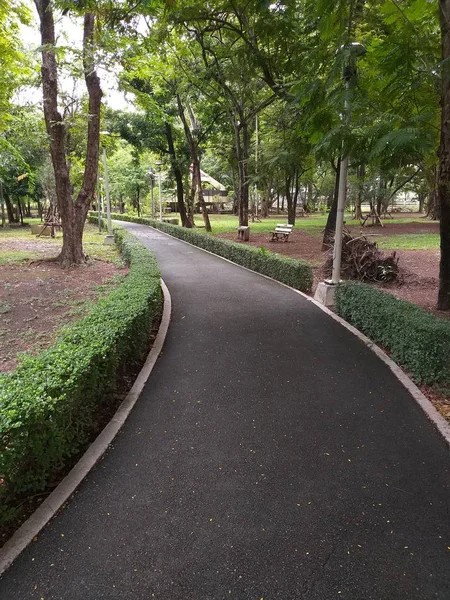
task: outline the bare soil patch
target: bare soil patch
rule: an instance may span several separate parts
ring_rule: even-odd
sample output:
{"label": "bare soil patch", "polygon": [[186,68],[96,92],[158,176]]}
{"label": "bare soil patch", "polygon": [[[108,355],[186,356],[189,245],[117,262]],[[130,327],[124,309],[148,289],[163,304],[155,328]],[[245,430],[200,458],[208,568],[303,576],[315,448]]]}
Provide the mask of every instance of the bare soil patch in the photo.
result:
{"label": "bare soil patch", "polygon": [[[445,318],[450,318],[450,314],[435,310],[438,292],[439,250],[401,250],[396,252],[399,258],[400,276],[398,283],[378,285],[379,288],[392,294],[397,298],[407,300],[436,315]],[[319,281],[324,279],[323,266],[327,255],[322,250],[322,237],[312,235],[298,228],[291,234],[288,242],[271,242],[269,233],[251,233],[251,242],[241,242],[257,247],[263,247],[271,251],[295,258],[304,259],[312,264],[314,281],[312,295]],[[414,223],[389,223],[389,229],[377,227],[364,228],[362,232],[365,234],[375,230],[391,234],[410,233],[427,233],[439,231],[439,224],[434,222]],[[220,234],[219,237],[237,241],[235,234]],[[352,226],[353,234],[361,232],[362,227]]]}
{"label": "bare soil patch", "polygon": [[[17,354],[21,352],[39,352],[53,343],[55,339],[56,331],[62,326],[86,314],[94,301],[111,290],[118,282],[120,277],[126,274],[127,270],[111,263],[99,261],[93,261],[84,266],[63,271],[58,264],[49,262],[0,265],[0,312],[2,317],[0,327],[0,371],[5,372],[14,369],[17,363]],[[17,249],[23,250],[22,240],[17,240],[21,243]],[[49,244],[54,254],[55,245]],[[41,242],[34,242],[38,244],[40,249]],[[28,245],[32,242],[24,242]]]}

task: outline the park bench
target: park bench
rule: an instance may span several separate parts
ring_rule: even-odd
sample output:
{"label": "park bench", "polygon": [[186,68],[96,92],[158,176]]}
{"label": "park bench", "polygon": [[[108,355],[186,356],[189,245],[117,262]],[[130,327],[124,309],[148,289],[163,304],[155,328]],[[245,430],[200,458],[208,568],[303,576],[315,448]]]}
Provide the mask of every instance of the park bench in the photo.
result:
{"label": "park bench", "polygon": [[274,231],[271,231],[272,237],[270,241],[281,241],[287,242],[291,233],[292,233],[293,225],[289,224],[277,224]]}

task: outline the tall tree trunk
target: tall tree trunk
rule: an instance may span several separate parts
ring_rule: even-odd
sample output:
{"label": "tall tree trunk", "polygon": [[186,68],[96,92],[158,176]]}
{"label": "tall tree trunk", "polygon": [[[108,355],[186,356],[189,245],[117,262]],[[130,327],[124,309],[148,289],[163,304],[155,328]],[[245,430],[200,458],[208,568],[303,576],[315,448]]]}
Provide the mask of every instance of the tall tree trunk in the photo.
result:
{"label": "tall tree trunk", "polygon": [[192,185],[190,195],[190,202],[191,206],[194,206],[196,192],[202,213],[206,231],[212,232],[209,217],[204,199],[201,181],[200,158],[198,148],[198,143],[195,130],[191,132],[186,116],[185,108],[179,94],[177,94],[177,102],[179,115],[183,124],[185,135],[189,148],[192,167]]}
{"label": "tall tree trunk", "polygon": [[235,148],[238,167],[238,187],[237,192],[238,206],[239,226],[248,226],[249,198],[248,164],[250,140],[249,136],[248,125],[245,119],[244,115],[234,115]]}
{"label": "tall tree trunk", "polygon": [[21,226],[24,226],[24,222],[23,218],[24,216],[23,212],[22,205],[20,198],[19,197],[17,201],[18,213],[19,213]]}
{"label": "tall tree trunk", "polygon": [[294,176],[294,183],[291,177],[287,177],[285,186],[287,203],[288,217],[288,223],[294,225],[296,220],[296,210],[298,201],[299,185],[299,179],[297,173]]}
{"label": "tall tree trunk", "polygon": [[201,177],[200,159],[197,157],[193,164],[193,169],[196,173],[197,189],[197,195],[199,203],[202,213],[206,231],[211,233],[212,229],[209,217],[207,207],[204,198]]}
{"label": "tall tree trunk", "polygon": [[4,190],[4,198],[6,206],[7,212],[8,220],[9,224],[17,222],[16,218],[15,218],[13,205],[11,201],[8,193]]}
{"label": "tall tree trunk", "polygon": [[419,208],[418,212],[421,213],[423,212],[424,208],[425,201],[426,199],[426,195],[424,191],[418,193]]}
{"label": "tall tree trunk", "polygon": [[437,308],[441,310],[450,310],[450,63],[450,0],[439,0],[442,52],[442,61],[441,66],[442,70],[441,115],[441,130],[439,152],[438,193],[440,209],[440,247],[441,251],[439,277],[439,287]]}
{"label": "tall tree trunk", "polygon": [[358,182],[357,187],[358,191],[357,192],[357,197],[355,203],[355,208],[354,212],[353,219],[358,220],[363,220],[362,210],[362,206],[364,191],[365,164],[358,166],[357,171]]}
{"label": "tall tree trunk", "polygon": [[303,207],[304,211],[307,213],[311,211],[311,207],[313,204],[313,185],[312,181],[308,181],[307,185],[307,189],[306,198]]}
{"label": "tall tree trunk", "polygon": [[82,245],[82,237],[84,225],[91,200],[94,194],[97,176],[99,151],[100,113],[102,92],[99,79],[95,70],[93,49],[94,41],[95,15],[90,13],[85,14],[83,28],[83,64],[84,76],[89,98],[87,145],[85,167],[81,189],[75,201],[72,196],[68,165],[65,154],[66,125],[58,109],[58,69],[54,50],[55,42],[55,30],[51,0],[34,0],[40,21],[42,52],[43,103],[46,127],[50,140],[50,150],[55,176],[57,204],[63,228],[63,244],[59,259],[64,268],[84,262],[85,258]]}
{"label": "tall tree trunk", "polygon": [[339,157],[336,169],[335,185],[334,190],[333,201],[328,215],[327,222],[325,227],[322,245],[322,251],[328,250],[333,243],[333,240],[336,226],[337,210],[339,190],[340,171],[341,159]]}
{"label": "tall tree trunk", "polygon": [[193,220],[188,217],[184,197],[184,191],[183,176],[178,164],[173,138],[172,126],[167,121],[165,124],[165,133],[167,141],[172,169],[176,183],[178,208],[180,213],[181,222],[183,227],[190,228],[193,226]]}

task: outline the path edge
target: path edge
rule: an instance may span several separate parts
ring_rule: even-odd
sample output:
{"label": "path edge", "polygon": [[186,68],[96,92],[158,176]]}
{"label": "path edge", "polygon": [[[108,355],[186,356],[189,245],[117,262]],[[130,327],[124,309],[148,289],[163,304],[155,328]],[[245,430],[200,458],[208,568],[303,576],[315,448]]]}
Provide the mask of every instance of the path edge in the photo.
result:
{"label": "path edge", "polygon": [[34,539],[53,517],[76,490],[83,480],[102,457],[122,427],[138,399],[151,373],[162,350],[167,334],[171,318],[172,304],[170,293],[163,279],[161,278],[161,287],[164,299],[162,317],[156,338],[143,366],[138,375],[132,387],[112,418],[68,474],[32,515],[25,521],[0,550],[0,577],[4,573],[18,556]]}
{"label": "path edge", "polygon": [[[371,340],[364,334],[341,317],[307,294],[271,277],[253,270],[191,243],[176,237],[168,233],[148,225],[130,222],[135,225],[141,225],[148,228],[184,243],[192,247],[212,255],[238,267],[265,278],[291,290],[316,306],[358,338],[382,360],[419,405],[428,418],[444,439],[450,450],[450,424],[437,410],[432,403],[398,364],[393,361],[376,343]],[[127,221],[118,221],[122,226],[131,223]]]}

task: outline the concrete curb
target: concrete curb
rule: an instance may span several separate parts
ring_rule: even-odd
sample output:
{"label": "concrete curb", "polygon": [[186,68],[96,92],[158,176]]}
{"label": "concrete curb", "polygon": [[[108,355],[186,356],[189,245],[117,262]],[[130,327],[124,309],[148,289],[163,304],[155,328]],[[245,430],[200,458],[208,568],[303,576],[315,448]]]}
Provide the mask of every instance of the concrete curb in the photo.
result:
{"label": "concrete curb", "polygon": [[[221,259],[243,269],[275,282],[282,286],[287,288],[300,295],[305,299],[312,303],[340,324],[357,337],[368,347],[387,365],[394,375],[409,392],[425,413],[428,418],[437,429],[443,437],[448,447],[450,448],[450,423],[443,417],[403,370],[400,366],[395,363],[382,349],[361,332],[335,313],[305,293],[263,274],[257,272],[250,269],[188,242],[180,239],[156,228],[147,225],[143,225],[157,232],[163,234]],[[121,221],[120,223],[125,224],[130,222]],[[140,225],[138,222],[133,224]]]}
{"label": "concrete curb", "polygon": [[163,313],[159,329],[152,348],[147,357],[146,361],[128,394],[119,407],[111,420],[64,479],[31,516],[13,535],[0,550],[0,575],[2,575],[17,557],[33,540],[75,491],[82,481],[104,454],[123,425],[139,397],[146,382],[151,373],[164,344],[170,322],[172,306],[170,293],[162,278],[161,283],[164,300]]}

